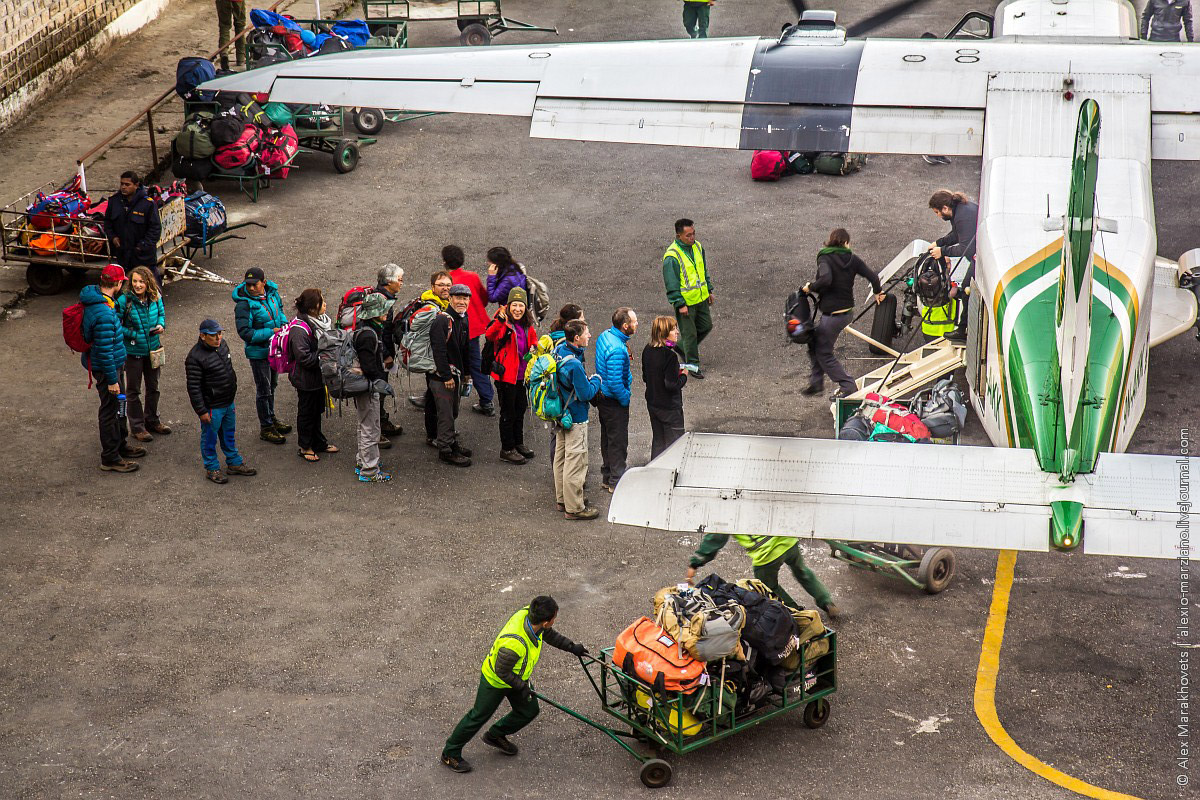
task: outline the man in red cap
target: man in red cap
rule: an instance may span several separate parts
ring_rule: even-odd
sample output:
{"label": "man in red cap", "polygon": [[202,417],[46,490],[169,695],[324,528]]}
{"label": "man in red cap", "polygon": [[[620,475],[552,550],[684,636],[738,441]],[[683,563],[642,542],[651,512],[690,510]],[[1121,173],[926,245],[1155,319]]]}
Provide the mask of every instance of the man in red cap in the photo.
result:
{"label": "man in red cap", "polygon": [[111,264],[102,269],[99,286],[88,285],[80,292],[80,301],[84,308],[81,329],[83,339],[92,345],[80,360],[95,378],[100,400],[98,417],[101,446],[101,470],[126,473],[138,470],[138,464],[127,459],[143,457],[147,451],[139,446],[129,446],[126,441],[128,430],[123,404],[123,370],[126,354],[122,324],[115,310],[115,298],[127,277],[121,265]]}

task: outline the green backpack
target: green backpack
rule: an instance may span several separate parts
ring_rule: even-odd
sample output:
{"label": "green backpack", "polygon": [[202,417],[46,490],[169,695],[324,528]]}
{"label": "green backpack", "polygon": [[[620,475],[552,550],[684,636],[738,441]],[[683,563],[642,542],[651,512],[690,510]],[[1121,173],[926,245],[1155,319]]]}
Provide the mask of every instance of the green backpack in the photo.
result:
{"label": "green backpack", "polygon": [[558,380],[562,364],[575,359],[574,355],[560,356],[552,352],[537,355],[530,364],[527,375],[527,381],[530,407],[539,419],[557,424],[568,431],[574,424],[568,409],[569,402],[576,396],[573,389],[565,396]]}
{"label": "green backpack", "polygon": [[285,104],[277,102],[267,102],[262,109],[275,127],[281,128],[285,125],[290,125],[294,124],[294,115],[289,107]]}
{"label": "green backpack", "polygon": [[188,159],[207,159],[215,153],[215,146],[210,135],[210,126],[214,116],[211,112],[199,111],[191,114],[187,117],[181,130],[174,140],[175,149],[178,154]]}

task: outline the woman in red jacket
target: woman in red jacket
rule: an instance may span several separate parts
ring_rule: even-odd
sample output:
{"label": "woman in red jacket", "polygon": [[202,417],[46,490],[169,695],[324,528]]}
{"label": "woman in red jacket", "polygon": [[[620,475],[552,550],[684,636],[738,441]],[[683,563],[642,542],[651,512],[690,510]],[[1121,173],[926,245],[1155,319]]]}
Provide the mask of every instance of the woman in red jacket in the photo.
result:
{"label": "woman in red jacket", "polygon": [[538,338],[526,291],[520,288],[512,288],[507,297],[507,303],[500,308],[483,335],[492,345],[494,356],[491,372],[500,408],[499,424],[502,450],[500,459],[515,464],[523,464],[535,454],[523,444],[523,426],[527,403],[524,381],[528,363],[525,356],[536,344]]}

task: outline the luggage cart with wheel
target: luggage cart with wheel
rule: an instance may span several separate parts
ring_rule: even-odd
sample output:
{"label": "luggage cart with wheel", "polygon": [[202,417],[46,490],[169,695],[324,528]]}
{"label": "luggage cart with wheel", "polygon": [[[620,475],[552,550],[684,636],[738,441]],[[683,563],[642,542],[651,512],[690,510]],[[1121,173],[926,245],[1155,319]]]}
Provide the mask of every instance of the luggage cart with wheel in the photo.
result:
{"label": "luggage cart with wheel", "polygon": [[[794,710],[802,710],[803,725],[814,730],[825,725],[831,713],[829,698],[836,690],[837,632],[830,630],[800,645],[799,666],[789,674],[782,692],[772,692],[754,704],[740,702],[736,694],[724,685],[708,685],[688,694],[678,691],[661,691],[619,668],[612,660],[613,648],[604,648],[599,659],[581,655],[579,661],[606,714],[616,722],[594,718],[537,692],[539,699],[603,733],[641,763],[639,777],[647,788],[665,787],[672,779],[673,767],[662,754],[683,755]],[[642,752],[650,747],[657,751],[652,754]],[[630,744],[630,739],[644,746]]]}
{"label": "luggage cart with wheel", "polygon": [[456,20],[460,33],[460,42],[467,46],[481,46],[490,44],[494,36],[510,31],[558,33],[557,28],[537,25],[504,17],[500,0],[363,0],[364,16],[369,26],[391,23],[396,21]]}

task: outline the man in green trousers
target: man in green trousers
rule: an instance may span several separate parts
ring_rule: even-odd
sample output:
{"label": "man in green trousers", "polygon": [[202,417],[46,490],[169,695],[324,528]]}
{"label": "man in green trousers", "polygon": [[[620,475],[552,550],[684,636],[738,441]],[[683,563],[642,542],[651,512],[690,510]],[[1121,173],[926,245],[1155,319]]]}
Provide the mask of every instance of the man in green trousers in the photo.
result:
{"label": "man in green trousers", "polygon": [[440,758],[442,763],[454,772],[463,773],[471,771],[472,767],[462,756],[462,749],[489,720],[504,699],[508,700],[513,710],[482,735],[483,742],[510,756],[518,755],[518,747],[506,738],[532,722],[540,711],[530,681],[544,643],[581,657],[589,652],[585,647],[554,631],[552,627],[558,612],[557,603],[550,596],[537,596],[528,606],[517,611],[502,628],[481,668],[481,676],[473,708],[460,721],[446,742]]}
{"label": "man in green trousers", "polygon": [[711,0],[684,0],[683,7],[683,23],[686,31],[691,38],[708,38],[708,33],[711,7],[715,3]]}
{"label": "man in green trousers", "polygon": [[[246,0],[215,0],[219,31],[219,48],[224,48],[232,38],[230,31],[235,35],[247,26]],[[244,41],[239,41],[233,48],[235,55],[235,64],[242,67],[244,59]],[[220,61],[221,69],[229,69],[228,52],[223,50],[220,55]]]}
{"label": "man in green trousers", "polygon": [[[796,540],[789,537],[776,537],[733,534],[735,541],[746,549],[753,566],[753,576],[770,588],[783,603],[794,608],[800,608],[799,604],[780,586],[778,575],[783,565],[787,565],[798,582],[816,601],[819,607],[831,617],[837,617],[840,610],[833,600],[829,590],[804,562]],[[688,564],[687,579],[690,584],[698,568],[708,564],[730,539],[728,534],[705,533],[698,548]]]}
{"label": "man in green trousers", "polygon": [[695,226],[692,220],[685,218],[675,221],[675,238],[664,254],[662,262],[663,276],[667,297],[674,309],[680,332],[679,349],[686,365],[692,365],[691,377],[705,378],[700,369],[699,345],[713,328],[710,307],[713,302],[713,288],[706,266],[703,247],[696,239]]}

